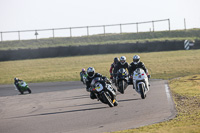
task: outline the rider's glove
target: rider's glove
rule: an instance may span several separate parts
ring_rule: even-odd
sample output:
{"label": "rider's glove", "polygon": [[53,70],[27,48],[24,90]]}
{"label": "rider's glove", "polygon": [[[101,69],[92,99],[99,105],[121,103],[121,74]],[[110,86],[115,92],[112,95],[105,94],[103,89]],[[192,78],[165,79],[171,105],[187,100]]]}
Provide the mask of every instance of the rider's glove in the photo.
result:
{"label": "rider's glove", "polygon": [[90,88],[86,88],[87,92],[91,92],[92,91],[91,86]]}

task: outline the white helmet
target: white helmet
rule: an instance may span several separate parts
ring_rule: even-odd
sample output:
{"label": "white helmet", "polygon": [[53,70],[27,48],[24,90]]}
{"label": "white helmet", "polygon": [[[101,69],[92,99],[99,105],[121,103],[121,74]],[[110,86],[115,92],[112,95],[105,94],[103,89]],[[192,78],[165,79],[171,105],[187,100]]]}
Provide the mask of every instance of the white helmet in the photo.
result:
{"label": "white helmet", "polygon": [[95,73],[95,69],[93,67],[89,67],[87,70],[87,73],[90,78],[94,77]]}
{"label": "white helmet", "polygon": [[133,58],[133,62],[136,66],[140,61],[140,56],[136,55],[134,55]]}
{"label": "white helmet", "polygon": [[123,66],[124,65],[126,61],[126,57],[125,56],[121,56],[120,58],[120,62]]}

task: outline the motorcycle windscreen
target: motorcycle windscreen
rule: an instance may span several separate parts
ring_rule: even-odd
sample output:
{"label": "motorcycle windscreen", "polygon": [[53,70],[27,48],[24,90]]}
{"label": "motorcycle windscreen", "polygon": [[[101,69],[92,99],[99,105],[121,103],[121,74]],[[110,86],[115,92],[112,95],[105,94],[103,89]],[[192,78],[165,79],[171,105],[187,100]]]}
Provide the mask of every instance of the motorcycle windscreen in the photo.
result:
{"label": "motorcycle windscreen", "polygon": [[26,87],[27,83],[26,85],[26,82],[22,82],[21,85],[22,87]]}

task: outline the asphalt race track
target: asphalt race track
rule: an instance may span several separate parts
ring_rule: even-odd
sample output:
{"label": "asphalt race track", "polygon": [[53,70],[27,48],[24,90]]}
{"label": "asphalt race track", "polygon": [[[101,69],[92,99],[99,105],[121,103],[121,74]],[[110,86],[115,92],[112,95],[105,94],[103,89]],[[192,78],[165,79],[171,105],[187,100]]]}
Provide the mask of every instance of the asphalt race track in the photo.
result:
{"label": "asphalt race track", "polygon": [[18,91],[15,91],[13,85],[0,85],[0,133],[96,133],[116,131],[134,128],[164,121],[175,117],[176,113],[173,101],[168,88],[167,81],[163,80],[151,80],[150,82],[151,86],[146,98],[147,99],[141,99],[140,95],[137,94],[135,90],[133,90],[131,85],[125,90],[125,94],[121,94],[117,92],[117,99],[119,102],[119,106],[111,108],[107,105],[95,100],[90,100],[88,91],[86,93],[85,86],[80,82],[66,82],[44,83],[35,83],[29,84],[32,91],[32,94],[19,95]]}

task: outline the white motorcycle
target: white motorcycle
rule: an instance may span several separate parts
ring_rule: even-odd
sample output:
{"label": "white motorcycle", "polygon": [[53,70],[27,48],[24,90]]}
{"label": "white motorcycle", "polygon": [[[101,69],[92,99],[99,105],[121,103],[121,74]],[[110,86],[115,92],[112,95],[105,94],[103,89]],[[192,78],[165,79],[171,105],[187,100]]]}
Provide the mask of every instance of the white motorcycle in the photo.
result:
{"label": "white motorcycle", "polygon": [[142,99],[145,99],[146,95],[146,94],[149,90],[150,89],[149,86],[150,86],[149,83],[148,78],[150,78],[150,75],[147,76],[144,70],[140,68],[137,68],[133,73],[133,89],[135,89],[137,93],[138,93],[140,94]]}

